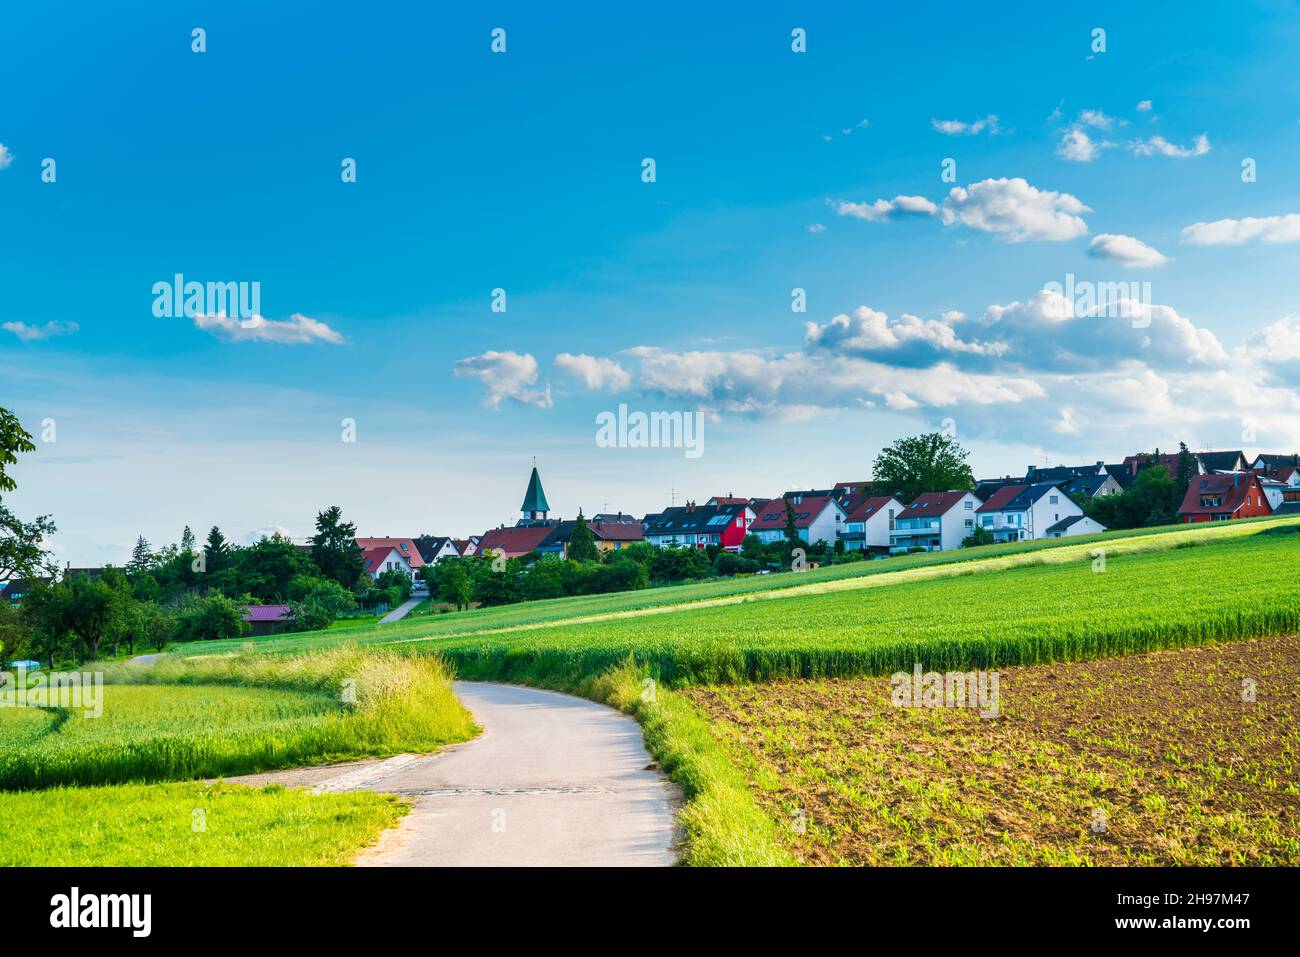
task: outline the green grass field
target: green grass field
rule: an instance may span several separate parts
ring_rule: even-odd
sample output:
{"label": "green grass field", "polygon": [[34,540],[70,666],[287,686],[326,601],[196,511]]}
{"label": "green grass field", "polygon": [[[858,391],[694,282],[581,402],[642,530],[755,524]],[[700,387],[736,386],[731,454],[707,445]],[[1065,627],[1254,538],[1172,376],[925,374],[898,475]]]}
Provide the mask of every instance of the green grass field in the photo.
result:
{"label": "green grass field", "polygon": [[339,649],[308,657],[238,657],[159,662],[155,667],[107,666],[101,716],[95,717],[76,709],[0,708],[0,790],[19,790],[74,784],[160,781],[226,775],[405,751],[426,751],[473,736],[473,722],[451,693],[447,672],[439,660]]}
{"label": "green grass field", "polygon": [[582,626],[618,615],[676,613],[677,607],[712,602],[736,602],[764,598],[780,598],[784,591],[871,587],[932,576],[955,576],[1047,563],[1089,561],[1092,550],[1105,547],[1108,557],[1251,537],[1269,527],[1300,527],[1300,519],[1288,518],[1104,533],[1100,535],[994,545],[948,552],[921,553],[792,573],[717,579],[638,591],[556,599],[444,614],[434,614],[381,626],[349,628],[344,634],[329,630],[269,638],[206,642],[177,646],[177,655],[213,655],[252,649],[262,652],[297,652],[330,647],[346,642],[361,645],[415,643],[519,629],[542,628],[563,623]]}
{"label": "green grass field", "polygon": [[371,793],[319,794],[276,787],[254,788],[194,782],[61,788],[0,795],[0,866],[334,866],[348,864],[358,849],[372,843],[385,828],[394,826],[408,806],[394,797]]}
{"label": "green grass field", "polygon": [[1183,546],[1145,552],[1108,550],[1104,572],[1096,572],[1087,550],[1058,549],[1051,564],[998,568],[928,579],[912,573],[851,589],[832,582],[749,601],[610,620],[445,639],[430,643],[467,677],[556,682],[601,671],[632,657],[672,685],[739,680],[890,673],[920,662],[928,669],[991,667],[1107,656],[1300,630],[1300,534],[1273,533],[1214,540],[1183,538]]}

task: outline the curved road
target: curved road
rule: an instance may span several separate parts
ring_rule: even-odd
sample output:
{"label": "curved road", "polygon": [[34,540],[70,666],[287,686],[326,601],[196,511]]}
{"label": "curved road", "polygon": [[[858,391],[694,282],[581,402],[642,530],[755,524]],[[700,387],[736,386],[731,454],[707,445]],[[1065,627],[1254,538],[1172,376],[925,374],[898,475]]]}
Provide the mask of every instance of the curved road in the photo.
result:
{"label": "curved road", "polygon": [[680,802],[679,792],[652,763],[637,722],[613,709],[576,697],[510,685],[455,682],[456,693],[484,730],[478,738],[427,756],[404,755],[385,760],[268,773],[229,779],[238,783],[256,784],[273,782],[325,791],[369,790],[403,795],[414,802],[411,813],[358,858],[357,864],[369,866],[521,866],[544,865],[662,866],[675,863],[675,812]]}

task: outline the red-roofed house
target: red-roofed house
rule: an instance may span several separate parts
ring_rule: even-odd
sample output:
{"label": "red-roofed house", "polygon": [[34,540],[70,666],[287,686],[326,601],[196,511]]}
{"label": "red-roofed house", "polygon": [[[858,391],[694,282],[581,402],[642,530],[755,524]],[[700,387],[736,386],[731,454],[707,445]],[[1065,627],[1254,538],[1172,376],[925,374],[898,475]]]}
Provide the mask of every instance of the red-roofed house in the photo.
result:
{"label": "red-roofed house", "polygon": [[995,542],[1002,542],[1020,539],[1022,531],[1019,526],[1011,526],[1007,506],[1029,487],[1020,483],[1000,487],[981,505],[976,508],[978,524],[992,534]]}
{"label": "red-roofed house", "polygon": [[355,542],[365,553],[377,548],[388,547],[396,549],[402,557],[406,559],[413,580],[419,578],[419,570],[425,563],[420,551],[414,540],[408,537],[357,537]]}
{"label": "red-roofed house", "polygon": [[863,499],[846,515],[844,532],[842,536],[847,550],[889,549],[890,544],[890,532],[894,527],[897,516],[905,510],[905,506],[892,496],[880,496]]}
{"label": "red-roofed house", "polygon": [[894,529],[890,532],[891,551],[905,551],[916,548],[929,551],[957,549],[974,528],[976,511],[981,505],[980,500],[970,491],[955,490],[946,492],[922,493],[897,517]]}
{"label": "red-roofed house", "polygon": [[1247,472],[1236,472],[1195,476],[1190,483],[1179,513],[1186,523],[1222,521],[1269,515],[1272,511],[1257,475]]}
{"label": "red-roofed house", "polygon": [[557,522],[548,524],[504,527],[490,530],[483,535],[477,547],[477,554],[484,555],[489,552],[503,553],[506,558],[519,557],[536,549],[555,530]]}
{"label": "red-roofed house", "polygon": [[796,492],[787,497],[777,498],[753,509],[757,518],[749,525],[749,532],[757,536],[764,544],[784,540],[787,521],[787,501],[794,516],[794,524],[800,539],[811,544],[820,541],[833,545],[843,530],[846,515],[842,507],[830,496],[808,496]]}
{"label": "red-roofed house", "polygon": [[401,570],[414,579],[416,574],[412,571],[410,562],[406,555],[396,547],[383,545],[365,550],[363,554],[363,571],[373,580],[377,580],[382,573],[393,569]]}

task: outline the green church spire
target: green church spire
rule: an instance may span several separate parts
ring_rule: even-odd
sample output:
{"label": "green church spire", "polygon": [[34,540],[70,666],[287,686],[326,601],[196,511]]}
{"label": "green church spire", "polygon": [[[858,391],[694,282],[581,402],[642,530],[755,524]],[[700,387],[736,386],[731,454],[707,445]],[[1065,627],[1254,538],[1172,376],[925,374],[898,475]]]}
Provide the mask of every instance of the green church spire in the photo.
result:
{"label": "green church spire", "polygon": [[532,470],[524,500],[521,509],[527,518],[544,519],[549,511],[549,506],[535,464]]}

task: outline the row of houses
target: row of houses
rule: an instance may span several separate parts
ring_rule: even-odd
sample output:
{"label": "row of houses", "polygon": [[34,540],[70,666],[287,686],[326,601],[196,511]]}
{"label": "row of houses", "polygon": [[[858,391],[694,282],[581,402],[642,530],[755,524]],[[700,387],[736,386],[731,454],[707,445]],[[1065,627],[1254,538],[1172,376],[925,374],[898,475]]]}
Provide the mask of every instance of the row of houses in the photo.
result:
{"label": "row of houses", "polygon": [[[767,544],[785,539],[790,522],[803,542],[842,543],[845,549],[884,552],[955,549],[978,528],[986,530],[996,543],[1099,533],[1104,527],[1084,514],[1078,502],[1089,498],[1121,494],[1131,487],[1143,470],[1157,464],[1178,475],[1179,454],[1134,455],[1113,464],[1102,461],[1080,466],[1028,467],[1023,475],[981,480],[973,489],[925,493],[906,503],[897,495],[878,495],[870,482],[839,482],[826,489],[790,490],[775,498],[715,496],[700,504],[694,500],[637,518],[623,513],[599,514],[587,520],[600,551],[615,550],[640,540],[656,547],[710,547],[738,552],[747,534]],[[1250,461],[1241,450],[1192,452],[1193,476],[1178,515],[1185,522],[1211,521],[1300,512],[1300,455],[1260,454]],[[564,556],[575,522],[552,518],[539,474],[533,467],[517,524],[489,530],[480,538],[479,549],[514,557],[534,552]]]}

